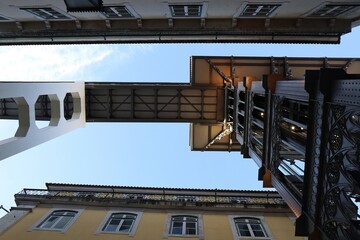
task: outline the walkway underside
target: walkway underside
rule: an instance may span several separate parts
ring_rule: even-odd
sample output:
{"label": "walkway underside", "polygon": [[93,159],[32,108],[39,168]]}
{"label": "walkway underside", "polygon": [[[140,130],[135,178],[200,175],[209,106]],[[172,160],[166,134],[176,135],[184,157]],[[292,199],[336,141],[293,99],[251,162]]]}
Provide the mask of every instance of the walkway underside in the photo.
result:
{"label": "walkway underside", "polygon": [[88,82],[86,85],[86,118],[88,122],[187,122],[210,123],[215,123],[223,119],[223,113],[219,114],[218,109],[223,100],[222,89],[214,86],[192,86],[188,84],[173,84],[165,83],[161,84],[157,83],[150,84],[138,83],[94,83]]}

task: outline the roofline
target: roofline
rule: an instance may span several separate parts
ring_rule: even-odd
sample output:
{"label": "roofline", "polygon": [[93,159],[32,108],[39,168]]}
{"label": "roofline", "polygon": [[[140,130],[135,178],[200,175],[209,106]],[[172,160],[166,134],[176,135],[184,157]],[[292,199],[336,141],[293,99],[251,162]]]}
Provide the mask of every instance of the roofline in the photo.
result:
{"label": "roofline", "polygon": [[125,186],[103,185],[81,184],[77,184],[57,183],[46,183],[46,186],[48,190],[50,190],[54,187],[78,187],[82,188],[83,187],[98,188],[119,189],[140,190],[150,190],[181,191],[206,192],[213,191],[211,192],[237,193],[260,193],[273,194],[277,194],[277,192],[276,191],[268,190],[245,190],[223,189],[208,189],[186,188],[179,188],[157,187],[147,187]]}

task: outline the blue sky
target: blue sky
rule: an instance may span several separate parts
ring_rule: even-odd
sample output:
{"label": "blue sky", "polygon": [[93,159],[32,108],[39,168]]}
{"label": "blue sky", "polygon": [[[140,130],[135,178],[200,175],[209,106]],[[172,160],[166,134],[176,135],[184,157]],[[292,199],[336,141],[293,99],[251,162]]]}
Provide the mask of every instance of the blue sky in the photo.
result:
{"label": "blue sky", "polygon": [[[0,162],[0,204],[8,209],[15,205],[13,195],[24,188],[45,188],[45,182],[115,185],[133,186],[235,189],[261,189],[262,185],[257,180],[257,165],[250,159],[243,159],[239,152],[191,152],[189,148],[189,124],[150,123],[146,124],[138,123],[88,123],[85,128],[77,130],[4,160]],[[2,68],[0,75],[0,81],[33,80],[66,80],[140,82],[189,82],[189,57],[193,55],[218,56],[260,56],[339,57],[360,57],[359,43],[360,35],[360,26],[343,37],[340,45],[258,44],[163,44],[141,45],[100,45],[56,46],[18,46],[0,47],[0,64]],[[0,141],[14,133],[15,121],[2,121],[0,123]]]}

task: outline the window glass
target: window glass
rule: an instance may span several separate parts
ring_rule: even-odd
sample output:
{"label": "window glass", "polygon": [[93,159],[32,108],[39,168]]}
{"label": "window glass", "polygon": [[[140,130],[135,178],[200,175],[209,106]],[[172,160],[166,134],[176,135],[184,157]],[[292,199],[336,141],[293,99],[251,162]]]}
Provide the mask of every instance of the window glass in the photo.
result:
{"label": "window glass", "polygon": [[198,218],[193,216],[176,216],[171,218],[171,223],[170,234],[183,235],[197,235],[198,223]]}
{"label": "window glass", "polygon": [[116,231],[117,226],[119,226],[120,222],[120,220],[118,219],[112,219],[108,222],[110,223],[106,226],[105,231]]}
{"label": "window glass", "polygon": [[251,236],[250,231],[249,231],[247,226],[246,223],[240,222],[239,221],[236,225],[238,230],[239,235],[242,236]]}
{"label": "window glass", "polygon": [[102,232],[103,231],[110,232],[131,232],[133,226],[137,216],[136,214],[126,213],[114,213],[113,215],[112,213],[109,219],[103,228]]}
{"label": "window glass", "polygon": [[133,17],[133,16],[129,10],[124,6],[107,6],[102,8],[102,13],[108,18],[129,18]]}
{"label": "window glass", "polygon": [[259,4],[247,4],[245,8],[240,15],[240,16],[251,17],[264,17],[268,16],[274,12],[280,5],[276,4],[267,5]]}
{"label": "window glass", "polygon": [[202,6],[203,5],[170,5],[170,9],[173,17],[199,17],[201,16]]}
{"label": "window glass", "polygon": [[77,212],[75,211],[58,210],[53,212],[44,220],[44,221],[37,226],[38,228],[45,229],[55,229],[60,230],[65,229],[69,222],[76,216]]}
{"label": "window glass", "polygon": [[263,227],[260,219],[254,218],[234,218],[234,220],[238,235],[241,236],[260,237],[268,237]]}

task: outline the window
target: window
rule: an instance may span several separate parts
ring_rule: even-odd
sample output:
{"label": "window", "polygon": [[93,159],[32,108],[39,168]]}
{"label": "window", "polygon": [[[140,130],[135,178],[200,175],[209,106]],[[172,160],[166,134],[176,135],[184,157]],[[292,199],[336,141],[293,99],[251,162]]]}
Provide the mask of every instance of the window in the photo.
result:
{"label": "window", "polygon": [[113,213],[108,220],[104,227],[103,227],[102,231],[109,232],[120,232],[127,233],[131,232],[131,231],[133,227],[137,216],[136,214],[126,213]]}
{"label": "window", "polygon": [[242,237],[252,237],[263,238],[268,239],[268,236],[262,224],[261,220],[257,218],[253,218],[237,217],[238,218],[233,218],[234,224],[236,228],[237,236]]}
{"label": "window", "polygon": [[101,225],[97,228],[96,234],[104,234],[102,233],[111,234],[125,234],[130,236],[134,236],[138,225],[140,221],[141,217],[143,213],[141,212],[132,212],[113,210],[115,211],[109,211]]}
{"label": "window", "polygon": [[200,17],[201,15],[202,9],[202,5],[169,5],[172,16],[173,17]]}
{"label": "window", "polygon": [[280,4],[247,4],[241,12],[239,16],[244,17],[269,17],[277,8],[281,6]]}
{"label": "window", "polygon": [[85,210],[81,208],[78,208],[74,209],[52,209],[49,213],[45,215],[35,224],[29,229],[29,231],[38,230],[44,230],[55,231],[66,232],[75,221],[81,214],[81,213]]}
{"label": "window", "polygon": [[65,0],[65,3],[67,7],[67,11],[71,12],[92,11],[100,11],[100,10],[102,6],[102,0]]}
{"label": "window", "polygon": [[62,210],[58,210],[54,211],[39,224],[35,228],[42,229],[65,230],[68,226],[69,228],[70,223],[74,221],[75,217],[78,213],[78,211]]}
{"label": "window", "polygon": [[170,230],[169,234],[178,235],[197,235],[198,233],[198,217],[192,216],[173,216],[171,219],[171,223]]}
{"label": "window", "polygon": [[46,7],[44,8],[22,8],[20,9],[28,12],[34,15],[39,18],[48,20],[69,19],[71,18],[67,16],[53,9],[53,8]]}
{"label": "window", "polygon": [[351,10],[357,7],[359,7],[359,5],[347,5],[331,4],[327,4],[316,10],[308,15],[308,17],[335,17]]}
{"label": "window", "polygon": [[130,18],[135,16],[130,12],[128,8],[124,6],[106,6],[102,8],[102,13],[108,18]]}
{"label": "window", "polygon": [[204,238],[203,227],[203,222],[202,215],[200,214],[195,214],[191,213],[187,214],[182,212],[179,214],[168,214],[166,226],[163,235],[165,239],[172,236],[183,237],[181,236],[190,237],[196,237],[202,239]]}

